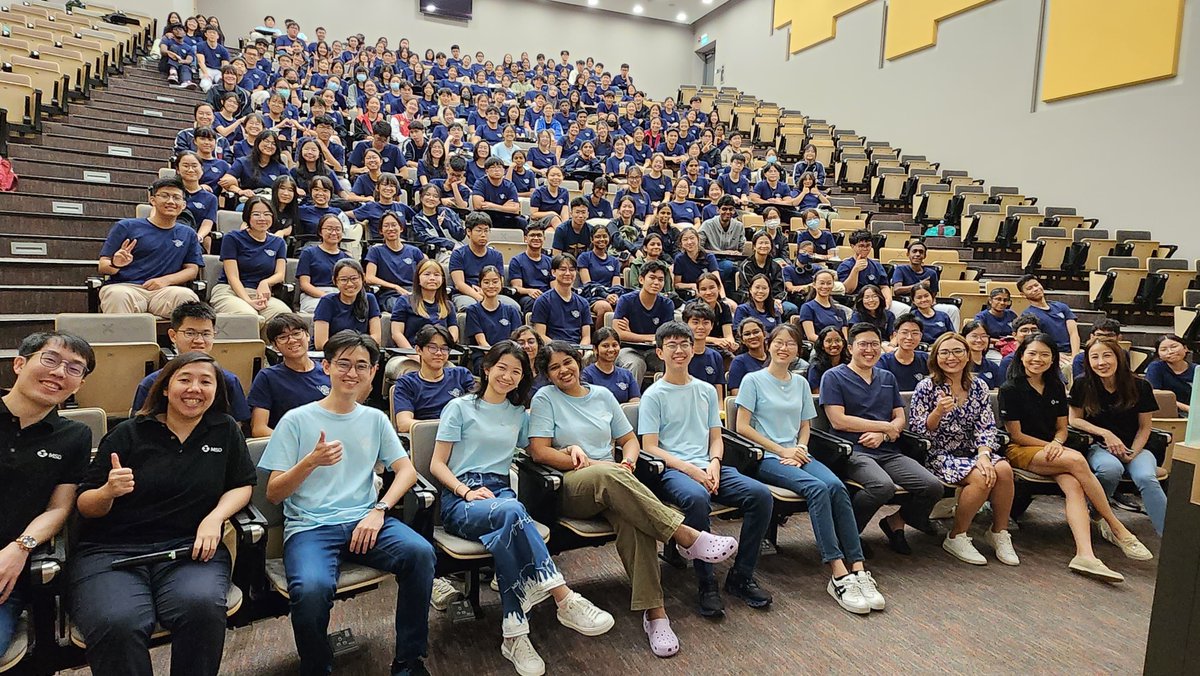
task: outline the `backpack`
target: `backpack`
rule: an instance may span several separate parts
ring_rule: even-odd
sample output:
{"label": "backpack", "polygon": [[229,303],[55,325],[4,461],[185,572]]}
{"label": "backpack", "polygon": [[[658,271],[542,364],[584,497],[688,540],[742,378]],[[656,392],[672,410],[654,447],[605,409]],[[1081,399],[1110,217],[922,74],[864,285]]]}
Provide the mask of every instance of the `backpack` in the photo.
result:
{"label": "backpack", "polygon": [[17,190],[18,177],[12,168],[11,162],[6,158],[0,156],[0,191],[8,192]]}

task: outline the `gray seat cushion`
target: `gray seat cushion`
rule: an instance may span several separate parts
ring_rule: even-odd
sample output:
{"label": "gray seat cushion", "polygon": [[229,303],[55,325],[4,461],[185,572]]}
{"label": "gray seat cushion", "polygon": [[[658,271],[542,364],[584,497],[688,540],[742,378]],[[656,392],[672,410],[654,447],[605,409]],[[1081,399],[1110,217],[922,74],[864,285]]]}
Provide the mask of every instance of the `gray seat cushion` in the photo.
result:
{"label": "gray seat cushion", "polygon": [[560,525],[583,537],[598,537],[615,536],[615,531],[607,520],[602,518],[588,519],[564,518],[559,519]]}
{"label": "gray seat cushion", "polygon": [[[440,526],[434,529],[433,539],[436,546],[453,558],[463,560],[490,558],[491,554],[479,541],[466,539],[448,533]],[[533,523],[544,541],[548,541],[550,534],[549,528],[538,522]]]}
{"label": "gray seat cushion", "polygon": [[[351,563],[343,562],[340,567],[337,585],[337,592],[342,593],[387,580],[386,579],[392,575],[369,567]],[[286,571],[282,559],[271,559],[266,562],[266,573],[269,580],[277,592],[286,597],[288,588]]]}

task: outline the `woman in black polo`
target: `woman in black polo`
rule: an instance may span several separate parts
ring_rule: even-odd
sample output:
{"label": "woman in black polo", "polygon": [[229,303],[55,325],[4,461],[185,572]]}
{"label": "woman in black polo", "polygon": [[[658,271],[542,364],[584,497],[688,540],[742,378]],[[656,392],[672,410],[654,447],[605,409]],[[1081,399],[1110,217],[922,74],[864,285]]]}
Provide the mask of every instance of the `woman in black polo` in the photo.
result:
{"label": "woman in black polo", "polygon": [[[172,674],[216,675],[219,671],[226,626],[226,599],[231,567],[230,554],[220,542],[224,522],[249,502],[256,474],[238,425],[229,415],[225,381],[216,362],[206,354],[191,351],[173,359],[161,372],[137,416],[118,425],[101,441],[97,455],[79,488],[77,507],[82,518],[70,576],[73,619],[82,632],[92,673],[102,676],[153,676],[148,644],[156,623],[173,632],[179,640],[172,642]],[[180,549],[185,552],[177,559],[114,569],[114,560]]]}

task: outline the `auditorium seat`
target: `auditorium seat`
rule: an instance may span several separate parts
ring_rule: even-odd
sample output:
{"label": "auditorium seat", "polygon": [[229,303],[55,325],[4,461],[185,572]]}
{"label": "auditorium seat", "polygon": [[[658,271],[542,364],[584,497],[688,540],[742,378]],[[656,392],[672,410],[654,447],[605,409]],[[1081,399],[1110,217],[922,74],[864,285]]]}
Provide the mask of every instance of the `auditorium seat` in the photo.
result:
{"label": "auditorium seat", "polygon": [[73,333],[88,341],[96,352],[96,368],[86,379],[74,398],[80,407],[93,407],[101,409],[110,417],[127,418],[138,385],[144,377],[158,369],[161,362],[161,350],[157,342],[155,317],[149,314],[79,314],[67,313],[56,316],[54,329]]}

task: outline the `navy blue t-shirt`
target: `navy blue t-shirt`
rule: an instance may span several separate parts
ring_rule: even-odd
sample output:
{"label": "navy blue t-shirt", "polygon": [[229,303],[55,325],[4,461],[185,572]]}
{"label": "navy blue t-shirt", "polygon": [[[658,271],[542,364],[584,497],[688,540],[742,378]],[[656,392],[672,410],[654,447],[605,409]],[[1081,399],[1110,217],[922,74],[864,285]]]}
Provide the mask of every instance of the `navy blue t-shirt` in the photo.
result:
{"label": "navy blue t-shirt", "polygon": [[582,340],[582,328],[591,324],[592,318],[589,303],[579,294],[572,292],[570,299],[566,300],[555,290],[551,290],[538,297],[533,306],[531,319],[534,324],[545,324],[546,334],[551,340],[562,340],[577,344]]}
{"label": "navy blue t-shirt", "polygon": [[715,349],[706,347],[703,354],[694,355],[688,367],[689,374],[695,378],[713,385],[725,385],[726,377],[723,358]]}
{"label": "navy blue t-shirt", "polygon": [[686,200],[682,203],[674,201],[668,202],[672,213],[673,221],[677,223],[686,223],[693,224],[700,219],[701,214],[700,210],[695,203]]}
{"label": "navy blue t-shirt", "polygon": [[374,263],[377,267],[376,275],[385,281],[411,289],[416,268],[425,257],[424,252],[409,244],[402,244],[398,251],[394,251],[385,244],[377,244],[368,249],[365,259],[367,263]]}
{"label": "navy blue t-shirt", "polygon": [[660,326],[674,319],[674,304],[667,298],[661,294],[657,295],[651,308],[647,310],[640,300],[640,291],[631,291],[620,296],[614,310],[614,319],[627,319],[629,323],[629,330],[633,333],[648,335],[654,335]]}
{"label": "navy blue t-shirt", "polygon": [[277,177],[290,175],[286,166],[278,161],[270,162],[266,167],[259,167],[256,174],[251,165],[251,158],[247,156],[236,160],[229,169],[229,174],[236,178],[239,186],[243,189],[257,190],[271,187]]}
{"label": "navy blue t-shirt", "polygon": [[319,364],[314,363],[314,367],[309,371],[304,373],[293,371],[284,362],[260,370],[253,381],[248,399],[249,407],[269,410],[269,415],[267,425],[273,429],[287,411],[324,398],[330,392],[330,379]]}
{"label": "navy blue t-shirt", "polygon": [[705,272],[716,272],[718,267],[715,255],[711,253],[705,253],[698,261],[694,260],[684,251],[680,251],[675,257],[673,268],[674,275],[679,276],[681,283],[697,283],[701,275]]}
{"label": "navy blue t-shirt", "polygon": [[749,301],[738,305],[734,313],[733,320],[733,324],[735,328],[740,326],[741,322],[748,318],[755,318],[762,322],[766,333],[770,333],[780,323],[781,317],[774,313],[774,301],[770,298],[766,302],[768,312],[761,312],[754,307]]}
{"label": "navy blue t-shirt", "polygon": [[648,172],[643,175],[642,188],[652,202],[662,202],[670,189],[670,179],[664,174],[656,179]]}
{"label": "navy blue t-shirt", "polygon": [[1013,330],[1011,324],[1018,316],[1011,310],[1005,310],[1002,317],[997,317],[989,310],[984,310],[975,315],[974,319],[980,323],[991,338],[1000,338],[1013,335]]}
{"label": "navy blue t-shirt", "polygon": [[[869,284],[879,286],[886,285],[888,280],[885,268],[879,261],[869,258],[866,267],[858,273],[858,277],[856,291]],[[843,282],[847,281],[855,264],[856,259],[852,257],[844,260],[839,264],[836,272],[839,280]]]}
{"label": "navy blue t-shirt", "polygon": [[602,259],[591,250],[587,250],[578,256],[577,263],[580,270],[588,270],[590,282],[613,286],[613,278],[619,276],[621,269],[621,263],[613,256],[606,256]]}
{"label": "navy blue t-shirt", "polygon": [[475,384],[473,375],[467,368],[459,366],[448,366],[443,369],[443,378],[437,382],[429,382],[421,378],[418,371],[412,371],[403,375],[396,381],[393,396],[393,407],[396,412],[411,411],[415,420],[434,420],[440,417],[443,409],[448,402],[471,391]]}
{"label": "navy blue t-shirt", "polygon": [[1067,321],[1077,319],[1071,308],[1064,303],[1057,301],[1048,301],[1048,309],[1044,310],[1031,305],[1021,315],[1031,315],[1037,318],[1042,330],[1048,334],[1056,343],[1060,352],[1067,352],[1071,351],[1070,336],[1067,326]]}
{"label": "navy blue t-shirt", "polygon": [[819,334],[821,330],[828,326],[832,326],[842,329],[846,324],[846,316],[839,306],[831,305],[828,309],[814,299],[804,303],[801,307],[799,313],[800,321],[812,321],[814,325],[814,331]]}
{"label": "navy blue t-shirt", "polygon": [[508,277],[510,282],[515,279],[521,279],[524,288],[546,291],[549,287],[551,272],[551,257],[545,253],[541,254],[537,261],[533,261],[525,251],[511,258],[508,268]]}
{"label": "navy blue t-shirt", "polygon": [[895,266],[891,280],[892,285],[911,286],[928,279],[928,285],[930,290],[935,297],[938,295],[939,285],[939,279],[937,270],[927,266],[922,269],[921,273],[917,273],[909,264]]}
{"label": "navy blue t-shirt", "polygon": [[608,389],[614,396],[619,404],[623,404],[634,398],[640,398],[641,394],[640,387],[630,370],[615,365],[612,374],[606,374],[595,364],[590,364],[582,370],[580,378],[583,382]]}
{"label": "navy blue t-shirt", "polygon": [[215,225],[217,219],[218,199],[215,194],[201,188],[195,192],[185,194],[186,207],[192,216],[197,230],[205,220],[209,220]]}
{"label": "navy blue t-shirt", "polygon": [[991,390],[997,389],[1006,381],[1006,374],[1001,372],[999,364],[990,360],[985,357],[979,365],[972,365],[972,372],[979,378],[984,381]]}
{"label": "navy blue t-shirt", "polygon": [[417,332],[429,323],[446,327],[457,327],[457,315],[452,304],[448,304],[448,309],[444,315],[436,303],[424,302],[425,316],[418,314],[414,305],[419,300],[406,295],[400,295],[396,300],[391,313],[391,323],[404,323],[403,334],[410,344],[414,343]]}
{"label": "navy blue t-shirt", "polygon": [[340,216],[343,210],[332,206],[319,207],[310,203],[300,204],[297,210],[298,234],[313,235],[318,234],[317,227],[322,218],[328,215]]}
{"label": "navy blue t-shirt", "polygon": [[318,245],[312,244],[301,250],[296,271],[296,277],[308,276],[312,285],[318,287],[334,287],[333,274],[333,269],[337,262],[350,257],[346,252],[339,249],[336,253],[331,254],[323,250]]}
{"label": "navy blue t-shirt", "polygon": [[[400,150],[398,146],[388,143],[379,151],[382,159],[380,170],[385,173],[395,173],[397,167],[403,166],[405,163]],[[371,139],[365,139],[354,144],[351,150],[347,163],[350,167],[359,168],[364,166],[365,153],[368,149],[373,147]]]}
{"label": "navy blue t-shirt", "polygon": [[527,169],[522,172],[511,171],[511,181],[514,185],[519,193],[532,193],[537,187],[537,177],[535,173]]}
{"label": "navy blue t-shirt", "polygon": [[564,188],[560,187],[555,195],[551,195],[548,186],[541,186],[534,190],[530,198],[530,206],[532,211],[540,211],[551,212],[555,214],[561,214],[564,207],[566,207],[570,199],[568,191]]}
{"label": "navy blue t-shirt", "polygon": [[915,351],[912,363],[907,365],[900,363],[896,358],[895,353],[885,353],[880,359],[876,367],[877,371],[881,369],[890,372],[894,377],[900,391],[906,392],[915,390],[917,383],[928,377],[928,353],[923,351]]}
{"label": "navy blue t-shirt", "polygon": [[496,250],[489,246],[483,256],[478,256],[471,250],[470,246],[463,246],[455,249],[451,254],[449,261],[449,272],[463,271],[465,284],[478,286],[480,273],[484,267],[493,266],[500,270],[504,268],[502,255]]}
{"label": "navy blue t-shirt", "polygon": [[731,178],[731,174],[725,173],[719,177],[717,182],[725,193],[739,198],[747,195],[751,189],[750,184],[744,172],[735,183]]}
{"label": "navy blue t-shirt", "polygon": [[465,312],[466,322],[464,338],[467,342],[474,343],[475,334],[482,333],[488,345],[492,345],[507,339],[515,328],[523,323],[522,315],[519,310],[511,305],[499,303],[497,309],[489,311],[481,303],[476,303],[467,307]]}
{"label": "navy blue t-shirt", "polygon": [[[847,365],[843,364],[828,370],[824,373],[820,382],[820,395],[819,402],[822,406],[831,405],[843,406],[846,415],[878,422],[892,421],[893,409],[904,407],[896,377],[892,373],[877,366],[874,370],[871,383],[867,382]],[[894,452],[897,448],[891,443],[886,442],[876,449],[870,449],[857,444],[861,433],[832,430],[834,434],[854,444],[855,450],[867,453]]]}
{"label": "navy blue t-shirt", "polygon": [[[222,239],[220,261],[235,260],[237,264],[238,277],[243,287],[253,290],[262,281],[275,274],[277,263],[286,259],[286,243],[282,238],[268,233],[264,241],[258,242],[250,235],[248,230],[238,230],[229,233]],[[217,283],[229,284],[223,265]]]}
{"label": "navy blue t-shirt", "polygon": [[474,182],[472,196],[481,196],[485,202],[501,205],[518,200],[518,190],[512,181],[503,178],[499,186],[494,185],[487,177],[483,176]]}
{"label": "navy blue t-shirt", "polygon": [[578,232],[573,228],[571,220],[559,224],[555,229],[552,245],[554,251],[570,253],[578,260],[582,254],[588,251],[591,246],[592,226],[585,222]]}
{"label": "navy blue t-shirt", "polygon": [[132,252],[133,260],[108,278],[105,283],[128,283],[141,284],[148,280],[180,272],[186,264],[194,264],[202,268],[204,261],[196,231],[185,225],[177,223],[168,229],[159,228],[145,217],[119,220],[110,230],[100,252],[101,257],[111,257],[121,247],[125,240],[138,240]]}
{"label": "navy blue t-shirt", "polygon": [[743,353],[734,357],[731,363],[728,374],[728,385],[731,391],[735,389],[739,389],[742,381],[746,375],[760,370],[766,367],[767,360],[760,361],[755,358],[749,353]]}
{"label": "navy blue t-shirt", "polygon": [[340,294],[332,293],[321,298],[314,312],[314,321],[326,321],[329,325],[328,335],[332,336],[340,331],[349,329],[359,333],[368,334],[370,320],[380,316],[380,311],[378,303],[374,295],[365,291],[368,304],[368,310],[366,318],[360,322],[353,316],[353,306],[345,304],[340,300]]}
{"label": "navy blue t-shirt", "polygon": [[381,240],[380,224],[382,217],[389,212],[399,214],[405,226],[412,223],[417,213],[410,207],[400,202],[393,202],[387,206],[375,201],[371,201],[363,204],[352,211],[355,220],[367,222],[371,240]]}
{"label": "navy blue t-shirt", "polygon": [[806,242],[813,242],[813,252],[822,255],[826,255],[836,250],[836,240],[831,232],[824,230],[819,230],[815,236],[809,229],[806,228],[798,233],[796,239],[797,245]]}
{"label": "navy blue t-shirt", "polygon": [[919,317],[923,326],[922,333],[922,341],[928,344],[932,344],[938,337],[947,332],[951,332],[955,330],[953,322],[947,314],[939,310],[932,310],[933,314],[931,316],[927,316],[915,309],[914,314]]}

